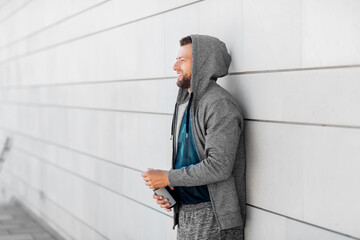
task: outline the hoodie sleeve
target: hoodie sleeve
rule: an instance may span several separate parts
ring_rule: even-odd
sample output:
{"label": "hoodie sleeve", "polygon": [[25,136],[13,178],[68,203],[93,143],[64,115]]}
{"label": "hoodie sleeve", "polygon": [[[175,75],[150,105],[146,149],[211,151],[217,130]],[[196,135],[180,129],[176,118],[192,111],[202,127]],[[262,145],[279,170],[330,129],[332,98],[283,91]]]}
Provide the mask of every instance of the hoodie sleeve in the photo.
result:
{"label": "hoodie sleeve", "polygon": [[210,105],[205,116],[206,129],[205,144],[205,158],[200,163],[179,169],[173,169],[169,170],[169,181],[171,186],[198,186],[223,181],[229,178],[233,169],[234,163],[243,126],[243,119],[238,107],[228,99],[221,99]]}

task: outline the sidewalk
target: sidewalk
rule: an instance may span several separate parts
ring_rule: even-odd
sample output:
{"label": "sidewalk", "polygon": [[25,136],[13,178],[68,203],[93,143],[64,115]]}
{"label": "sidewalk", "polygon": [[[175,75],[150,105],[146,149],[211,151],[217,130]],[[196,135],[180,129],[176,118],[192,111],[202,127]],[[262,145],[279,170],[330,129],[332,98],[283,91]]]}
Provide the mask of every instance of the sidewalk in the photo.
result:
{"label": "sidewalk", "polygon": [[40,221],[30,214],[23,208],[19,204],[12,202],[8,202],[10,203],[0,204],[0,240],[65,240],[62,238],[48,226],[46,226]]}

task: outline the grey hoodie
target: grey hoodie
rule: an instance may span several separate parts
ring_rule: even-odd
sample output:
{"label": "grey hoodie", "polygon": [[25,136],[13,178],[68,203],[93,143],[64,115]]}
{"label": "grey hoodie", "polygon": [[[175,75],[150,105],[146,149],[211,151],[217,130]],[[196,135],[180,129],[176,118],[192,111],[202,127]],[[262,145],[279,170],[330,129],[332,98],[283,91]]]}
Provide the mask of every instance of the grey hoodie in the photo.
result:
{"label": "grey hoodie", "polygon": [[[239,226],[245,228],[246,200],[246,167],[244,137],[244,123],[242,113],[238,104],[228,92],[216,83],[217,78],[227,75],[231,59],[223,42],[216,38],[203,35],[191,35],[192,41],[192,53],[193,57],[192,76],[190,87],[190,94],[184,87],[179,89],[173,120],[172,128],[173,142],[175,137],[177,107],[191,98],[190,119],[197,152],[201,160],[200,163],[179,169],[174,169],[176,155],[173,143],[173,161],[172,168],[169,172],[169,181],[171,186],[192,186],[207,185],[215,215],[221,230],[227,229]],[[174,206],[174,229],[178,222],[179,205]]]}

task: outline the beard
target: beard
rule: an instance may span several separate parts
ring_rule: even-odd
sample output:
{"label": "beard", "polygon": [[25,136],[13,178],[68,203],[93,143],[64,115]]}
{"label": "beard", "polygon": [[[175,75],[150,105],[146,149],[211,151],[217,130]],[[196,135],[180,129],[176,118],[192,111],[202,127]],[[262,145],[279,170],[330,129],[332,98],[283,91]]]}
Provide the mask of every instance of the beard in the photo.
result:
{"label": "beard", "polygon": [[182,80],[177,80],[177,86],[180,88],[190,88],[191,76],[191,74],[185,74],[184,76],[183,74]]}

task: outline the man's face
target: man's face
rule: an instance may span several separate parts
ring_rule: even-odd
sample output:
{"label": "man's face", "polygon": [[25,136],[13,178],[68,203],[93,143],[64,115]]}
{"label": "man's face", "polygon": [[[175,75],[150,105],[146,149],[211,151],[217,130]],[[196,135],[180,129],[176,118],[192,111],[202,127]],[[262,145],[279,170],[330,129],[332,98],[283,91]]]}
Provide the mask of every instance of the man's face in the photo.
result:
{"label": "man's face", "polygon": [[177,86],[183,88],[190,88],[190,83],[192,75],[191,73],[192,69],[192,44],[188,44],[181,47],[180,48],[178,53],[177,60],[173,66],[173,70],[177,72],[178,76],[177,81]]}

